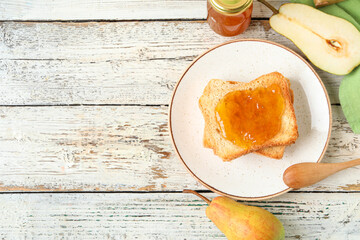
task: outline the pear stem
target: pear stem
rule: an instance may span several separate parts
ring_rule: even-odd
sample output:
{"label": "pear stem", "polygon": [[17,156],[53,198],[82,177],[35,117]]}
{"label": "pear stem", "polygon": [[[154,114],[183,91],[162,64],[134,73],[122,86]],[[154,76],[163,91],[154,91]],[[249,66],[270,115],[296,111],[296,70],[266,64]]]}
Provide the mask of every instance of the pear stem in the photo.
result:
{"label": "pear stem", "polygon": [[274,14],[278,14],[280,12],[278,10],[265,0],[257,0],[260,2],[270,9]]}
{"label": "pear stem", "polygon": [[191,193],[201,198],[202,199],[209,205],[211,204],[211,201],[207,198],[203,196],[197,192],[193,190],[185,189],[184,188],[183,193]]}

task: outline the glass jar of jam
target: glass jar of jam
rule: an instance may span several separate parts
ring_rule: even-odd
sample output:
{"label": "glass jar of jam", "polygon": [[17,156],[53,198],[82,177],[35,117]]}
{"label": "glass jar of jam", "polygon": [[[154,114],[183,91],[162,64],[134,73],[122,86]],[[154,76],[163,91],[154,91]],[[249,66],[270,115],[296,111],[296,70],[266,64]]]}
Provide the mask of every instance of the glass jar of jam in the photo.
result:
{"label": "glass jar of jam", "polygon": [[234,36],[239,34],[246,30],[250,23],[253,6],[253,0],[207,0],[207,11],[208,9],[207,21],[211,28],[217,33],[223,36]]}

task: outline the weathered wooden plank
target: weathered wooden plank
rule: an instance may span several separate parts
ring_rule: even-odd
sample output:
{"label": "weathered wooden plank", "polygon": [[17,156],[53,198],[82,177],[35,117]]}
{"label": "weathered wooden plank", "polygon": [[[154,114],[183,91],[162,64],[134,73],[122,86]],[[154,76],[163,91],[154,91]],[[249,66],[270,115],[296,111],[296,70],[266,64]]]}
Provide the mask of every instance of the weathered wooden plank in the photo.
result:
{"label": "weathered wooden plank", "polygon": [[[0,237],[4,239],[21,239],[30,237],[38,239],[78,238],[97,239],[227,239],[205,215],[206,204],[200,199],[193,195],[177,193],[149,194],[111,194],[4,194],[0,195],[1,208]],[[327,239],[334,240],[345,239],[354,240],[360,238],[360,193],[339,193],[335,194],[321,193],[288,193],[272,200],[244,203],[265,208],[276,215],[284,225],[287,239]],[[213,199],[214,194],[203,194]]]}
{"label": "weathered wooden plank", "polygon": [[[171,144],[167,124],[167,107],[122,106],[114,107],[107,106],[95,107],[0,107],[0,191],[132,191],[179,191],[185,188],[205,189],[191,177],[177,158]],[[333,106],[334,119],[332,137],[324,162],[337,162],[360,157],[360,136],[352,133],[345,119],[339,106]],[[360,185],[359,174],[360,168],[351,168],[320,183],[301,190],[310,191],[360,191]]]}
{"label": "weathered wooden plank", "polygon": [[[138,20],[177,19],[205,19],[207,14],[206,5],[206,0],[189,0],[185,1],[175,0],[123,0],[119,1],[113,0],[104,1],[98,0],[76,0],[66,1],[56,0],[50,1],[34,0],[30,1],[22,0],[9,0],[0,2],[0,20],[92,20]],[[258,17],[263,18],[272,16],[272,12],[255,0],[254,3],[253,17]],[[267,0],[277,8],[286,0]]]}
{"label": "weathered wooden plank", "polygon": [[[194,58],[211,47],[231,39],[242,38],[260,38],[280,43],[291,48],[300,53],[296,46],[284,37],[274,32],[270,27],[267,21],[253,21],[249,29],[242,36],[231,38],[221,37],[217,35],[203,22],[140,22],[84,23],[23,23],[5,22],[0,24],[0,105],[69,104],[168,104],[174,86],[183,72]],[[338,90],[341,77],[326,73],[317,69],[325,84],[329,93],[332,103],[338,103]]]}

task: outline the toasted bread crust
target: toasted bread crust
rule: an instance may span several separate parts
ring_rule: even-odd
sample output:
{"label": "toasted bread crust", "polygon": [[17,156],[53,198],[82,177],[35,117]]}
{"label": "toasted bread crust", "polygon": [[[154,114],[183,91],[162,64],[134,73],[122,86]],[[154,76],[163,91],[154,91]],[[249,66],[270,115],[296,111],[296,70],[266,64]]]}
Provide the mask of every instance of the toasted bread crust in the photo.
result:
{"label": "toasted bread crust", "polygon": [[254,153],[265,156],[270,158],[277,159],[281,159],[283,157],[285,150],[286,146],[275,146],[271,147],[266,147],[258,150],[254,152]]}
{"label": "toasted bread crust", "polygon": [[[278,159],[282,157],[285,146],[294,143],[298,136],[296,120],[293,104],[293,98],[291,90],[289,86],[289,82],[284,76],[277,72],[266,74],[248,83],[241,83],[230,81],[227,82],[222,80],[216,79],[210,80],[210,81],[205,88],[203,94],[199,100],[199,106],[204,117],[205,123],[203,143],[205,147],[213,149],[214,153],[220,157],[225,161],[229,161],[248,153],[258,151],[257,153]],[[282,118],[282,126],[278,134],[264,143],[264,144],[247,149],[242,148],[223,138],[217,124],[214,110],[218,102],[229,92],[239,90],[253,89],[259,87],[265,87],[270,85],[274,83],[279,85],[285,101],[285,109]]]}

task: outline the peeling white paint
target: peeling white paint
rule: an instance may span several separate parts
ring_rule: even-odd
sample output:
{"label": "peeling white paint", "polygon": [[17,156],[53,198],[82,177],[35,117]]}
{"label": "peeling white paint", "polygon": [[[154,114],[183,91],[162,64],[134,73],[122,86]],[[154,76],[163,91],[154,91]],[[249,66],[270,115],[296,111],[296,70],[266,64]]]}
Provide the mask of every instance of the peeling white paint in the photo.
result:
{"label": "peeling white paint", "polygon": [[[8,129],[0,133],[0,158],[2,162],[0,166],[0,182],[4,188],[13,186],[36,190],[40,186],[47,186],[48,190],[55,189],[69,190],[73,189],[92,190],[137,190],[151,186],[151,190],[162,190],[177,191],[186,187],[197,189],[204,189],[185,169],[175,155],[166,126],[167,122],[167,107],[124,106],[114,107],[24,107],[20,108],[4,107],[0,108],[1,112],[5,117],[0,117],[0,129]],[[333,106],[334,114],[334,125],[343,125],[334,129],[337,140],[331,140],[324,162],[337,162],[344,161],[344,156],[348,150],[337,139],[351,139],[354,145],[360,145],[360,137],[348,131],[348,124],[344,124],[344,116],[338,112],[340,106]],[[358,183],[359,168],[352,168],[339,173],[315,185],[304,189],[311,191],[342,191],[341,186]],[[360,157],[360,146],[351,152],[353,157]],[[167,177],[160,177],[156,171],[160,171],[161,175]],[[159,133],[161,127],[163,132]]]}
{"label": "peeling white paint", "polygon": [[[65,2],[60,0],[54,0],[50,2],[45,2],[41,0],[32,0],[25,3],[21,0],[10,0],[0,3],[0,20],[90,20],[140,20],[163,19],[205,19],[207,14],[206,9],[206,1],[202,0],[180,1],[143,0],[120,0],[122,1],[110,0],[105,1],[99,0],[93,0],[89,1],[83,0],[73,0],[69,2]],[[254,0],[253,17],[270,17],[273,13],[264,6],[258,2]],[[281,4],[287,2],[283,0],[268,0],[271,4],[278,8]]]}
{"label": "peeling white paint", "polygon": [[[145,194],[93,194],[36,194],[0,195],[0,213],[3,219],[0,223],[0,237],[7,239],[22,239],[31,236],[37,239],[61,238],[114,239],[227,239],[205,215],[206,203],[194,195],[177,193]],[[334,194],[328,193],[288,193],[272,200],[244,203],[265,208],[276,215],[284,225],[286,235],[286,239],[294,240],[301,239],[336,239],[358,239],[360,226],[359,205],[360,193],[347,194],[343,193]],[[353,212],[351,221],[345,225],[339,216],[351,210]],[[216,194],[205,194],[206,197],[213,198]]]}
{"label": "peeling white paint", "polygon": [[[163,105],[168,103],[174,86],[184,70],[193,59],[207,49],[232,38],[221,37],[212,32],[205,21],[145,21],[65,23],[13,22],[5,20],[41,20],[136,19],[206,19],[205,0],[176,1],[146,0],[101,1],[97,0],[48,1],[36,0],[32,1],[14,0],[0,2],[0,32],[0,105],[111,104]],[[203,186],[190,176],[175,155],[167,132],[158,133],[161,126],[167,130],[167,107],[76,107],[0,107],[0,188],[4,191],[55,191],[59,190],[112,191],[140,190],[177,191],[187,188],[203,190]],[[204,215],[205,203],[191,195],[178,193],[120,194],[77,194],[0,194],[0,239],[70,239],[74,238],[101,239],[226,239],[223,235]],[[288,193],[277,198],[263,202],[250,203],[267,209],[276,214],[285,226],[287,239],[360,239],[359,192],[343,193],[341,187],[358,182],[359,168],[351,168],[301,191],[338,191],[334,193]],[[334,130],[325,161],[334,162],[360,157],[360,137],[351,133],[339,106],[333,106],[334,118]],[[266,20],[253,20],[251,25],[241,38],[259,38],[277,42],[300,52],[290,41],[271,30]],[[339,103],[337,95],[341,77],[325,73],[317,69],[328,90],[332,103]],[[265,7],[255,0],[253,16],[264,18],[273,14]],[[280,6],[285,0],[268,0],[276,7]],[[159,149],[170,154],[167,158],[159,153]],[[205,195],[215,197],[214,193]]]}
{"label": "peeling white paint", "polygon": [[[9,36],[8,45],[0,45],[0,104],[8,105],[37,104],[139,104],[168,104],[173,90],[169,86],[174,86],[191,61],[197,56],[213,46],[238,37],[227,38],[219,36],[212,31],[205,22],[186,21],[182,22],[155,21],[127,22],[89,23],[32,23],[4,22],[0,24],[0,35]],[[249,28],[240,37],[245,38],[260,38],[280,43],[302,54],[300,50],[289,40],[268,28],[268,20],[253,20]],[[317,70],[328,89],[332,103],[338,103],[338,89],[341,81],[341,77]]]}

